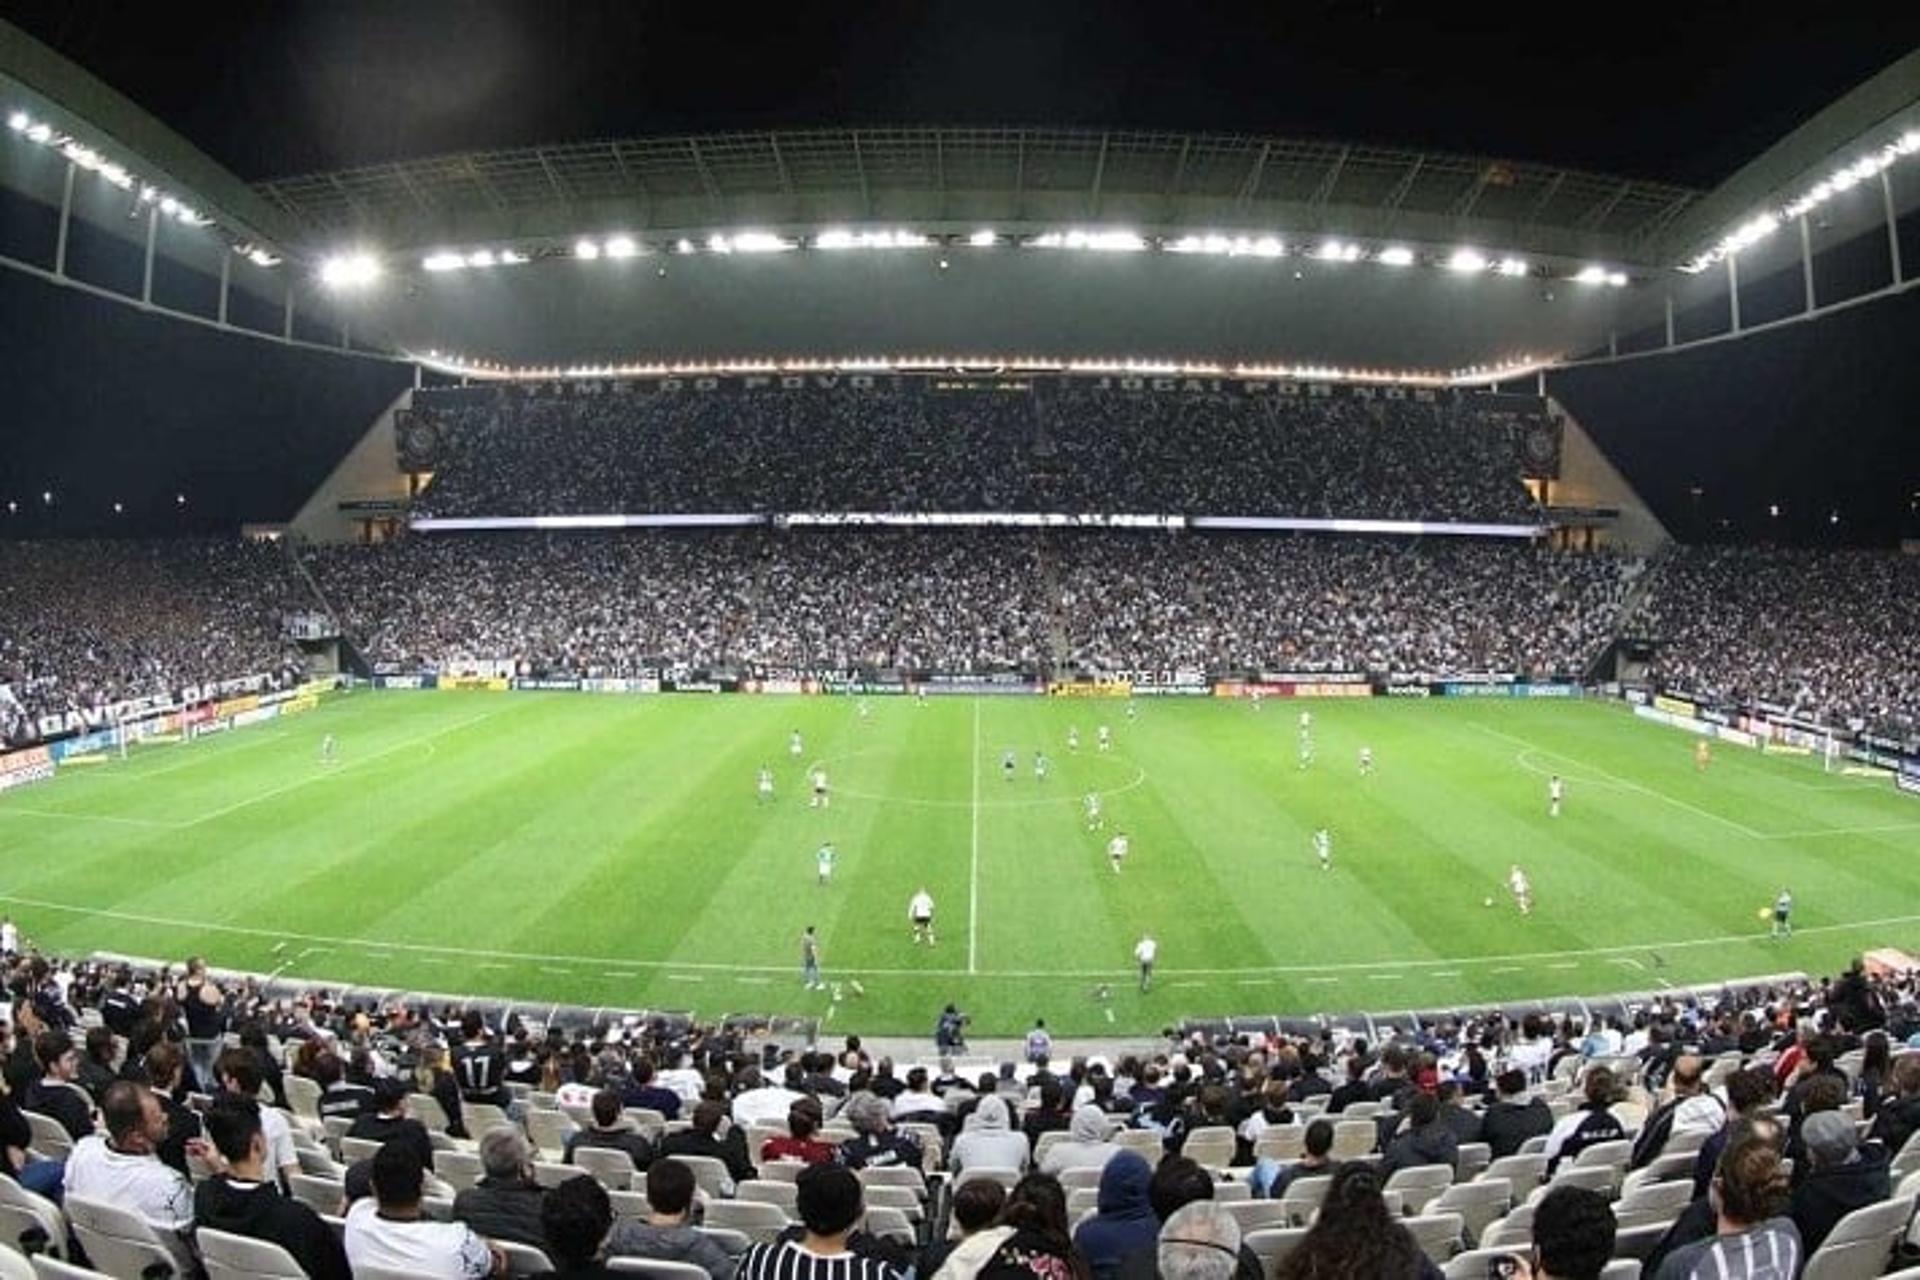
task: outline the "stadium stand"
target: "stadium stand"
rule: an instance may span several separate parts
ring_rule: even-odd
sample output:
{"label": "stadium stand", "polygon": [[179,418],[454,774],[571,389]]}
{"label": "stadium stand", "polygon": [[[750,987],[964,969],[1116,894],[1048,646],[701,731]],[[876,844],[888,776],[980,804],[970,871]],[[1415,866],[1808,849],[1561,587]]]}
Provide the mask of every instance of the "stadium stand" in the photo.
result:
{"label": "stadium stand", "polygon": [[[989,1084],[1019,1114],[1035,1106],[1047,1076],[1114,1137],[1110,1148],[1204,1157],[1235,1220],[1275,1232],[1304,1229],[1327,1182],[1319,1164],[1293,1168],[1317,1118],[1354,1130],[1346,1158],[1376,1163],[1404,1130],[1415,1099],[1450,1081],[1460,1089],[1435,1122],[1463,1134],[1455,1162],[1384,1179],[1384,1205],[1448,1274],[1481,1274],[1488,1251],[1526,1247],[1538,1201],[1553,1186],[1588,1186],[1610,1202],[1621,1223],[1613,1257],[1624,1262],[1672,1251],[1712,1231],[1695,1188],[1696,1166],[1745,1156],[1741,1133],[1778,1133],[1801,1169],[1787,1216],[1826,1229],[1852,1209],[1827,1240],[1850,1274],[1879,1274],[1909,1217],[1920,1156],[1909,1122],[1920,1087],[1920,1037],[1920,979],[1870,976],[1858,968],[1838,978],[1665,994],[1602,1018],[1494,1012],[1426,1019],[1370,1044],[1364,1032],[1329,1023],[1291,1033],[1175,1033],[1162,1051],[1046,1063],[939,1062],[933,1103],[889,1131],[911,1137],[920,1167],[863,1170],[871,1255],[903,1268],[914,1250],[948,1238],[949,1188],[943,1154],[968,1129]],[[874,1092],[923,1064],[872,1057],[853,1037],[840,1049],[783,1049],[737,1027],[666,1018],[539,1023],[513,1015],[479,1029],[461,1006],[405,997],[359,999],[309,988],[300,994],[230,975],[220,979],[220,1023],[262,1053],[291,1108],[274,1112],[300,1158],[295,1191],[327,1215],[368,1192],[364,1170],[350,1169],[346,1117],[322,1119],[314,1075],[346,1061],[358,1083],[434,1090],[442,1051],[496,1054],[513,1106],[495,1115],[490,1147],[450,1126],[428,1092],[411,1093],[405,1108],[428,1118],[432,1158],[422,1207],[430,1219],[460,1214],[451,1192],[475,1174],[475,1151],[531,1150],[537,1187],[604,1172],[543,1162],[584,1120],[574,1097],[609,1090],[629,1107],[612,1125],[659,1137],[643,1167],[620,1165],[607,1195],[617,1221],[645,1218],[647,1171],[684,1131],[751,1177],[708,1190],[707,1227],[679,1227],[687,1250],[704,1240],[733,1251],[793,1229],[792,1165],[769,1160],[740,1128],[707,1136],[636,1102],[670,1092],[686,1113],[727,1106],[775,1078],[818,1105],[825,1143],[855,1142],[847,1111],[887,1113]],[[179,971],[112,961],[49,961],[24,947],[6,958],[14,1026],[35,1025],[60,989],[59,1017],[123,1029],[114,1045],[122,1077],[171,1079],[180,1055]],[[1549,1176],[1547,1156],[1523,1154],[1488,1165],[1476,1130],[1496,1077],[1511,1070],[1556,1118],[1574,1120],[1595,1079],[1618,1080],[1611,1114],[1633,1140],[1598,1145]],[[57,1206],[14,1190],[3,1245],[71,1250]],[[1768,1084],[1736,1121],[1696,1104],[1686,1125],[1664,1121],[1697,1095],[1696,1079],[1721,1087],[1736,1075]],[[1052,1190],[1077,1214],[1091,1211],[1093,1169]],[[166,1144],[158,1157],[198,1182],[211,1172],[183,1143]],[[1848,1179],[1844,1208],[1826,1194],[1835,1176]],[[1837,1109],[1845,1123],[1808,1126],[1807,1117]],[[182,1078],[169,1102],[182,1103],[199,1082]],[[198,1131],[195,1113],[174,1105],[176,1123]],[[777,1121],[754,1126],[756,1140],[785,1130]],[[751,1233],[712,1224],[751,1221]],[[1768,1119],[1776,1081],[1779,1119]],[[526,1136],[506,1142],[501,1123]]]}
{"label": "stadium stand", "polygon": [[1521,483],[1523,439],[1546,415],[1540,400],[1440,394],[1430,399],[1312,398],[1241,393],[1168,396],[1105,387],[1086,379],[1039,380],[1032,389],[944,391],[920,382],[888,379],[870,387],[803,387],[704,394],[633,390],[551,396],[536,388],[471,388],[421,394],[401,438],[404,463],[435,477],[416,510],[438,516],[787,511],[984,511],[1119,512],[1531,522],[1538,514]]}
{"label": "stadium stand", "polygon": [[1781,548],[1698,546],[1671,550],[1630,626],[1660,643],[1655,676],[1676,687],[1737,704],[1765,703],[1836,727],[1863,728],[1901,737],[1920,737],[1920,652],[1912,639],[1920,633],[1920,557],[1891,552],[1794,550]]}

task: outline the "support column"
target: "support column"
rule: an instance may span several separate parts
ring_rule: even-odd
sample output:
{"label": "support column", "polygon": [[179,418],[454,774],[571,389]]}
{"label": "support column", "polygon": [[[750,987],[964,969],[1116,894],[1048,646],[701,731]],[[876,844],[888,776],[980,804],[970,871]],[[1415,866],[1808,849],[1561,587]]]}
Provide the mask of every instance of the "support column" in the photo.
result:
{"label": "support column", "polygon": [[294,303],[293,282],[290,274],[285,282],[282,339],[290,343],[293,339],[294,325]]}
{"label": "support column", "polygon": [[228,327],[229,297],[231,278],[231,268],[234,256],[231,252],[222,254],[221,261],[220,287],[217,318],[218,324],[222,327]]}
{"label": "support column", "polygon": [[1675,344],[1675,317],[1672,297],[1669,292],[1664,299],[1665,345],[1670,350]]}
{"label": "support column", "polygon": [[1741,332],[1741,316],[1738,292],[1739,286],[1736,255],[1729,253],[1726,258],[1730,303],[1731,331],[1734,335]]}
{"label": "support column", "polygon": [[1882,192],[1883,204],[1888,236],[1892,281],[1896,287],[1903,282],[1902,259],[1897,220],[1887,171],[1883,169],[1879,175]]}
{"label": "support column", "polygon": [[57,237],[54,273],[57,278],[65,278],[66,265],[73,197],[76,179],[76,166],[69,161],[65,174]]}
{"label": "support column", "polygon": [[1608,345],[1609,354],[1610,358],[1617,358],[1618,354],[1618,338],[1617,331],[1610,331]]}
{"label": "support column", "polygon": [[158,221],[158,208],[149,204],[143,268],[142,305],[150,307],[152,303],[153,280]]}
{"label": "support column", "polygon": [[1814,272],[1811,255],[1809,223],[1803,214],[1798,220],[1803,272],[1804,301],[1803,314],[1810,313],[1816,309]]}

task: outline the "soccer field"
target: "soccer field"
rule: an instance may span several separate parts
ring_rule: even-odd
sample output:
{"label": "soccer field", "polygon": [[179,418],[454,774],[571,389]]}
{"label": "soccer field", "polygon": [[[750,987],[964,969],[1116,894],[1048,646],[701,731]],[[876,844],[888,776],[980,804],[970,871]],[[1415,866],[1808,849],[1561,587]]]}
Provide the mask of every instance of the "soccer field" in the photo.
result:
{"label": "soccer field", "polygon": [[[1795,969],[1821,973],[1868,945],[1920,943],[1920,805],[1882,781],[1823,773],[1817,762],[1720,747],[1709,772],[1695,772],[1692,739],[1599,703],[1502,700],[1283,702],[1141,699],[1133,722],[1118,701],[874,698],[864,719],[851,698],[607,697],[571,693],[357,692],[298,718],[62,773],[54,782],[0,796],[1,903],[44,948],[172,958],[203,952],[218,965],[377,986],[619,1006],[821,1015],[831,1030],[924,1034],[949,999],[975,1014],[975,1033],[1016,1033],[1038,1016],[1069,1035],[1153,1031],[1186,1014],[1382,1010],[1636,989]],[[911,943],[905,906],[921,885],[937,900],[938,946]],[[1757,914],[1785,884],[1795,892],[1795,937],[1772,942]],[[802,989],[798,937],[818,926],[831,991]],[[1161,943],[1154,990],[1138,994],[1131,949],[1144,931]],[[1522,919],[1503,886],[1515,861],[1530,873],[1538,907]],[[830,771],[831,808],[809,808],[802,765],[819,761]],[[1311,708],[1317,761],[1299,768],[1296,716]],[[1104,853],[1112,827],[1130,834],[1132,854],[1116,875]],[[840,854],[829,885],[816,883],[814,850],[830,838]],[[1100,792],[1108,831],[1087,831],[1081,797]],[[1322,824],[1332,831],[1332,870],[1320,870],[1310,836]],[[757,801],[754,776],[764,762],[778,779],[774,802]],[[1566,779],[1564,814],[1548,816],[1547,775]],[[1094,749],[1102,720],[1114,730],[1110,754]],[[1051,757],[1051,777],[1035,780],[1034,751]],[[1364,744],[1378,761],[1370,778],[1355,765]],[[319,760],[327,733],[340,744],[336,764]]]}

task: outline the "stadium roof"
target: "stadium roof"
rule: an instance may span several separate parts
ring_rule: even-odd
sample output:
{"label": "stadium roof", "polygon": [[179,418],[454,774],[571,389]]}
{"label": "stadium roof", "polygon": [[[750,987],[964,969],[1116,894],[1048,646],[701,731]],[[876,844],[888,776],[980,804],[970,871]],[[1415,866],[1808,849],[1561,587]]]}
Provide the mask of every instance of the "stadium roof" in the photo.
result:
{"label": "stadium roof", "polygon": [[612,140],[454,155],[264,182],[254,189],[318,241],[363,235],[385,246],[421,248],[440,242],[560,236],[613,227],[633,232],[882,221],[1013,227],[1070,220],[1151,228],[1260,228],[1288,232],[1480,242],[1562,255],[1642,263],[1661,232],[1702,199],[1702,193],[1667,183],[1605,176],[1572,169],[1408,149],[1257,136],[1015,128],[901,128],[727,134]]}

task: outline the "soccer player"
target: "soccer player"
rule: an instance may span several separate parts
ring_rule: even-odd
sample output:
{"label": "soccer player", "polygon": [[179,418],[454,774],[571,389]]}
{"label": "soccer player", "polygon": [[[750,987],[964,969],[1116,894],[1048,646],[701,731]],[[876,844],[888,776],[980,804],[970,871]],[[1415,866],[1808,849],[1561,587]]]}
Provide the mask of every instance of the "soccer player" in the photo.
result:
{"label": "soccer player", "polygon": [[1003,752],[1001,763],[1004,781],[1009,783],[1013,782],[1016,766],[1016,758],[1015,753],[1012,749],[1008,749]]}
{"label": "soccer player", "polygon": [[1034,774],[1037,782],[1044,783],[1047,779],[1050,763],[1044,752],[1036,750],[1033,762]]}
{"label": "soccer player", "polygon": [[1261,710],[1263,695],[1261,690],[1257,687],[1250,690],[1249,694],[1253,711],[1258,712]]}
{"label": "soccer player", "polygon": [[1299,731],[1303,738],[1311,734],[1312,719],[1310,710],[1304,709],[1299,714]]}
{"label": "soccer player", "polygon": [[924,941],[930,946],[935,945],[934,924],[934,901],[924,887],[920,887],[910,901],[909,912],[913,941],[916,945]]}
{"label": "soccer player", "polygon": [[871,708],[869,702],[864,697],[858,700],[857,707],[858,717],[863,721],[869,719],[871,712]]}
{"label": "soccer player", "polygon": [[1072,725],[1069,729],[1067,737],[1068,746],[1070,753],[1077,753],[1080,744],[1080,740],[1077,725]]}
{"label": "soccer player", "polygon": [[1362,746],[1359,750],[1358,764],[1359,772],[1362,777],[1370,776],[1374,769],[1374,758],[1370,746]]}
{"label": "soccer player", "polygon": [[1707,771],[1711,763],[1711,747],[1705,738],[1696,741],[1694,751],[1694,761],[1697,773]]}
{"label": "soccer player", "polygon": [[1111,748],[1111,733],[1108,725],[1102,722],[1097,729],[1097,751],[1101,753],[1109,752]]}
{"label": "soccer player", "polygon": [[1314,760],[1314,752],[1311,737],[1304,733],[1300,736],[1298,754],[1300,770],[1304,771],[1310,768]]}
{"label": "soccer player", "polygon": [[790,733],[789,744],[789,751],[790,757],[797,759],[803,755],[804,749],[801,732],[796,728]]}
{"label": "soccer player", "polygon": [[1135,946],[1134,957],[1139,968],[1140,980],[1139,991],[1144,994],[1148,992],[1151,984],[1153,968],[1157,957],[1157,941],[1149,934],[1145,934]]}
{"label": "soccer player", "polygon": [[1137,703],[1130,698],[1126,705],[1126,717],[1129,722],[1136,721],[1138,712]]}
{"label": "soccer player", "polygon": [[1792,895],[1790,889],[1783,887],[1773,906],[1771,938],[1792,937],[1792,927],[1790,919],[1793,903]]}
{"label": "soccer player", "polygon": [[806,989],[811,990],[823,989],[825,985],[821,978],[819,941],[813,925],[807,925],[800,941],[803,975],[803,983]]}
{"label": "soccer player", "polygon": [[830,883],[836,856],[836,852],[832,842],[827,840],[816,851],[817,875],[817,884],[823,888]]}
{"label": "soccer player", "polygon": [[331,765],[337,763],[337,744],[335,736],[331,733],[327,733],[323,737],[320,749],[320,762],[324,765]]}
{"label": "soccer player", "polygon": [[1104,824],[1101,812],[1101,801],[1097,792],[1090,791],[1084,795],[1083,802],[1087,824],[1087,831],[1093,831],[1098,829]]}
{"label": "soccer player", "polygon": [[1315,831],[1313,838],[1313,845],[1322,871],[1331,871],[1331,839],[1330,832],[1327,828],[1323,827]]}
{"label": "soccer player", "polygon": [[1130,843],[1124,831],[1117,831],[1108,843],[1107,852],[1114,873],[1119,874],[1122,868],[1122,864],[1130,852]]}
{"label": "soccer player", "polygon": [[829,782],[827,771],[821,766],[816,766],[812,772],[812,793],[810,801],[810,808],[830,808]]}
{"label": "soccer player", "polygon": [[1522,915],[1530,915],[1532,908],[1532,899],[1530,883],[1526,874],[1518,864],[1513,864],[1510,868],[1508,886]]}
{"label": "soccer player", "polygon": [[757,773],[757,794],[759,803],[764,804],[771,802],[774,798],[774,783],[772,771],[767,765],[763,764]]}
{"label": "soccer player", "polygon": [[1562,780],[1558,775],[1554,775],[1550,777],[1548,789],[1550,817],[1557,818],[1560,814],[1564,791],[1564,785]]}

